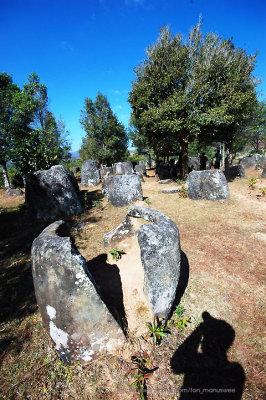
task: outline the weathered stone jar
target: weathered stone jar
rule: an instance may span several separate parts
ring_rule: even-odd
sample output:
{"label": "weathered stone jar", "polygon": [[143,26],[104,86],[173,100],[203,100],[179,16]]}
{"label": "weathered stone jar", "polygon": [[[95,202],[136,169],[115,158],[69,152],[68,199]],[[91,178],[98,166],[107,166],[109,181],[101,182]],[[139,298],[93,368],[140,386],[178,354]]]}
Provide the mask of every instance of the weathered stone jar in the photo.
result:
{"label": "weathered stone jar", "polygon": [[26,176],[26,184],[25,197],[27,206],[35,217],[39,219],[54,220],[58,218],[62,218],[75,215],[82,213],[82,207],[79,198],[79,190],[78,185],[72,172],[66,170],[60,165],[56,165],[47,170],[42,170],[34,172],[29,172]]}
{"label": "weathered stone jar", "polygon": [[64,235],[64,221],[57,221],[50,225],[34,240],[31,250],[33,278],[37,301],[45,328],[54,342],[57,351],[61,359],[65,362],[71,364],[78,362],[85,363],[107,352],[112,352],[125,343],[125,337],[122,330],[101,299],[92,277],[87,268],[85,260],[76,249],[72,243],[70,237]]}

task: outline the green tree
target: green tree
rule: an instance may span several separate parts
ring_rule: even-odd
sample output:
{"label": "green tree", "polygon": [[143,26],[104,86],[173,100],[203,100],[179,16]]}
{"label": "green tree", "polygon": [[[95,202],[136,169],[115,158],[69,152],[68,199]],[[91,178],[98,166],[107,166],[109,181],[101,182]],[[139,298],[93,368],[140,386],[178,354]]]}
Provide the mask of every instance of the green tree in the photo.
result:
{"label": "green tree", "polygon": [[253,111],[250,119],[244,128],[241,133],[241,137],[245,139],[245,144],[249,144],[255,151],[257,154],[261,148],[265,146],[266,140],[266,105],[265,101],[257,101],[254,105]]}
{"label": "green tree", "polygon": [[10,187],[6,164],[9,161],[14,158],[16,150],[16,138],[28,134],[29,130],[28,126],[32,120],[31,117],[32,105],[30,101],[26,101],[24,94],[17,85],[13,83],[12,77],[4,72],[5,73],[0,74],[0,163],[4,178],[5,189]]}
{"label": "green tree", "polygon": [[83,160],[92,158],[103,164],[109,165],[114,162],[122,160],[127,153],[127,148],[128,138],[124,126],[120,123],[118,121],[111,108],[106,96],[100,93],[98,93],[94,103],[91,98],[86,98],[84,108],[81,112],[81,117],[80,122],[86,133],[86,137],[84,138],[80,152],[81,159]]}
{"label": "green tree", "polygon": [[56,121],[54,116],[48,109],[48,104],[47,89],[45,85],[40,83],[39,77],[35,74],[29,75],[28,83],[21,89],[13,83],[12,77],[3,72],[0,77],[0,162],[4,177],[5,187],[9,188],[9,181],[7,173],[6,164],[8,161],[12,160],[23,174],[31,170],[46,169],[66,159],[70,156],[69,152],[70,146],[66,139],[65,125],[60,121]]}
{"label": "green tree", "polygon": [[256,55],[248,56],[244,50],[235,48],[231,40],[226,40],[212,33],[204,35],[201,30],[201,22],[191,30],[187,41],[180,35],[173,35],[167,26],[161,29],[157,42],[146,50],[146,60],[135,68],[136,79],[132,84],[132,89],[129,96],[129,101],[132,107],[131,123],[135,129],[133,136],[133,143],[153,149],[156,154],[162,156],[178,153],[180,146],[182,150],[183,176],[187,176],[188,143],[196,139],[203,143],[208,143],[212,141],[224,141],[230,149],[240,125],[250,117],[252,105],[256,99],[255,89],[257,84],[252,75],[255,64]]}
{"label": "green tree", "polygon": [[33,73],[29,75],[28,82],[24,86],[23,93],[25,102],[30,102],[32,105],[31,116],[31,120],[27,134],[15,136],[16,149],[14,161],[23,174],[31,170],[47,169],[54,165],[66,160],[70,157],[70,146],[67,140],[67,134],[63,121],[57,121],[52,113],[48,108],[48,101],[47,88],[44,84],[40,83],[40,79],[37,74]]}

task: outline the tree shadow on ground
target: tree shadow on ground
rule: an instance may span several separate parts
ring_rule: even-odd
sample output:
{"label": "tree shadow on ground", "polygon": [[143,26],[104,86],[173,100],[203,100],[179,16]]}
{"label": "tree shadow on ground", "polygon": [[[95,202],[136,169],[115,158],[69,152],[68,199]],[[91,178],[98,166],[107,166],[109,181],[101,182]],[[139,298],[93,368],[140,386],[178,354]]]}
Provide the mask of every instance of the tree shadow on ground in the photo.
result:
{"label": "tree shadow on ground", "polygon": [[102,254],[88,261],[87,264],[88,269],[92,276],[96,284],[99,289],[99,293],[102,299],[111,313],[117,321],[125,333],[127,329],[127,324],[123,300],[122,284],[118,267],[116,265],[107,263],[107,254]]}
{"label": "tree shadow on ground", "polygon": [[181,250],[180,269],[180,274],[177,288],[176,293],[171,312],[170,311],[169,319],[170,319],[176,307],[179,304],[188,284],[189,278],[189,262],[187,257],[185,253]]}
{"label": "tree shadow on ground", "polygon": [[34,291],[30,260],[30,254],[32,242],[48,224],[36,220],[32,218],[24,206],[11,211],[0,213],[0,224],[1,228],[0,237],[0,321],[10,320],[15,317],[21,318],[37,310],[37,306]]}
{"label": "tree shadow on ground", "polygon": [[229,362],[226,353],[231,346],[234,340],[235,332],[231,325],[224,321],[213,318],[206,310],[202,315],[203,321],[182,344],[177,350],[171,360],[171,368],[175,374],[184,374],[184,379],[180,394],[179,400],[192,400],[196,399],[207,400],[240,400],[242,395],[245,379],[245,374],[241,365],[235,362]]}

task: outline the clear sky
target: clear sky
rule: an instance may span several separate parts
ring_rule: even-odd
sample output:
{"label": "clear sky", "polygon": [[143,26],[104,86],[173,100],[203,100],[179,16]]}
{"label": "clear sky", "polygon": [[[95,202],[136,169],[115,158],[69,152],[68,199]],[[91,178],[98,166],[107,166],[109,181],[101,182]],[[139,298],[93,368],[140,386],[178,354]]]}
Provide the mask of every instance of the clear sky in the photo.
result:
{"label": "clear sky", "polygon": [[260,92],[260,99],[266,98],[265,72],[266,68],[266,0],[0,0],[0,73],[4,71],[13,76],[13,81],[21,86],[26,82],[29,74],[34,71],[39,75],[41,82],[47,86],[50,108],[57,118],[61,117],[70,133],[73,152],[80,148],[82,138],[85,134],[79,122],[80,112],[84,104],[85,97],[95,98],[98,91],[106,95],[118,119],[127,127],[131,110],[127,100],[131,85],[135,77],[133,69],[145,58],[145,49],[157,39],[160,27],[170,25],[172,32],[188,34],[191,27],[197,23],[200,13],[203,18],[203,32],[215,32],[227,38],[232,37],[236,46],[244,48],[251,55],[258,49],[257,66],[255,72],[263,81],[259,88]]}

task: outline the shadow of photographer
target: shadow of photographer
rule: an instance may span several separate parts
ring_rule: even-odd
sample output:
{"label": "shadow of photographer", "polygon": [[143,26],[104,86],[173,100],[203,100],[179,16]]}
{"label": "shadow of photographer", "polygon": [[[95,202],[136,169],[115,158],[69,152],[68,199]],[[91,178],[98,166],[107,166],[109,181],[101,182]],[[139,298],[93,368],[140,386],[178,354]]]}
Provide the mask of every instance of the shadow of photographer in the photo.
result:
{"label": "shadow of photographer", "polygon": [[206,310],[202,315],[203,321],[192,333],[177,350],[171,360],[171,368],[175,374],[184,374],[184,381],[180,393],[179,400],[191,400],[195,399],[208,400],[240,400],[242,395],[245,379],[245,374],[241,365],[235,362],[230,362],[227,358],[227,352],[234,340],[235,335],[235,331],[227,322],[213,318]]}

